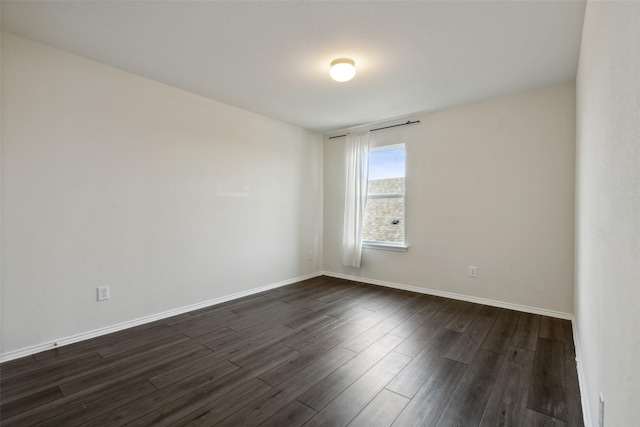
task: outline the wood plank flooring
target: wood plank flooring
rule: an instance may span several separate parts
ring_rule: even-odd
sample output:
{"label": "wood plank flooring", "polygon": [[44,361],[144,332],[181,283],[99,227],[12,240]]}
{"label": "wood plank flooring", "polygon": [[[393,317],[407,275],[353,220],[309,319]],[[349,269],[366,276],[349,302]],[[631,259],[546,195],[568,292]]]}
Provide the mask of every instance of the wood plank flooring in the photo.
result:
{"label": "wood plank flooring", "polygon": [[570,321],[324,277],[317,278],[20,359],[0,364],[1,426],[268,426],[582,426],[582,415]]}

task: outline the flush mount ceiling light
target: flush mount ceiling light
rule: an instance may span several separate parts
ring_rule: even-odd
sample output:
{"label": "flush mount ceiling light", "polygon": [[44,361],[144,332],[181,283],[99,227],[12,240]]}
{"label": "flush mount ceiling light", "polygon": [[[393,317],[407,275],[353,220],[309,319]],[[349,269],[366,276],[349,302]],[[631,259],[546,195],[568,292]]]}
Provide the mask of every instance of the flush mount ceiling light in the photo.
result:
{"label": "flush mount ceiling light", "polygon": [[330,65],[330,76],[335,80],[339,82],[345,82],[350,80],[354,77],[356,72],[355,67],[355,63],[353,60],[346,58],[340,58],[332,61]]}

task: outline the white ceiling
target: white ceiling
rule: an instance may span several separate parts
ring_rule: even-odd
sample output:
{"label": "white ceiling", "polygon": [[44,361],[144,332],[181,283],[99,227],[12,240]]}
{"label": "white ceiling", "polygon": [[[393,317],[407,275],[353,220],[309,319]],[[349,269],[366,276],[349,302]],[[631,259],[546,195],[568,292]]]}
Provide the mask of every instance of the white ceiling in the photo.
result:
{"label": "white ceiling", "polygon": [[[585,6],[584,1],[514,1],[388,1],[366,2],[349,1],[219,2],[154,1],[2,2],[2,30],[238,107],[323,133],[352,126],[444,108],[575,79]],[[357,76],[348,83],[336,83],[327,76],[330,60],[345,56],[355,59]]]}

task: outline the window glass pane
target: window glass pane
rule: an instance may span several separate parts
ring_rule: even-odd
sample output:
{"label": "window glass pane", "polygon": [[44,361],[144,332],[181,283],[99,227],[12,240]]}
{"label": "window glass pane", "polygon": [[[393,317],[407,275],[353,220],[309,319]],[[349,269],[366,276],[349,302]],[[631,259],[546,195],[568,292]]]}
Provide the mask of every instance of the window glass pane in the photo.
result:
{"label": "window glass pane", "polygon": [[379,242],[404,243],[404,228],[403,224],[404,220],[404,202],[403,198],[376,198],[372,199],[368,199],[364,217],[363,230],[363,241]]}
{"label": "window glass pane", "polygon": [[404,178],[405,174],[405,150],[404,146],[396,146],[389,148],[372,150],[369,155],[369,180],[376,180],[392,178]]}
{"label": "window glass pane", "polygon": [[381,179],[369,180],[368,185],[368,196],[374,195],[397,194],[404,194],[404,177],[400,177],[398,178],[393,178]]}
{"label": "window glass pane", "polygon": [[368,194],[368,199],[364,215],[363,232],[363,240],[371,242],[404,243],[404,202],[405,172],[405,147],[401,145],[387,148],[375,149],[370,152]]}

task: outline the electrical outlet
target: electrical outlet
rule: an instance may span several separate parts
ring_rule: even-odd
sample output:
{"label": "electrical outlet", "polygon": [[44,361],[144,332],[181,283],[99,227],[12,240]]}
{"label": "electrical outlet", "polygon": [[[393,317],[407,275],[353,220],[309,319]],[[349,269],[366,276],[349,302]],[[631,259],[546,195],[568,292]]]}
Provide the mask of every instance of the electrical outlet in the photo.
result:
{"label": "electrical outlet", "polygon": [[97,288],[97,300],[100,301],[107,300],[110,298],[109,293],[109,286],[102,286]]}
{"label": "electrical outlet", "polygon": [[602,392],[599,395],[599,427],[604,427],[604,398]]}
{"label": "electrical outlet", "polygon": [[307,261],[312,261],[312,253],[313,252],[309,251],[307,253]]}
{"label": "electrical outlet", "polygon": [[469,277],[476,278],[477,276],[477,267],[473,266],[470,266],[468,272]]}

